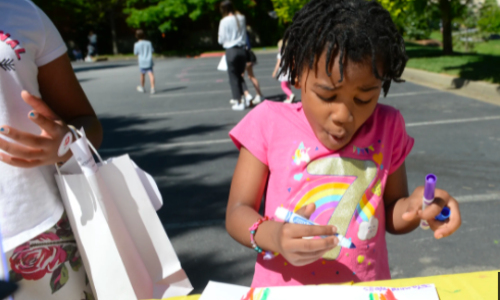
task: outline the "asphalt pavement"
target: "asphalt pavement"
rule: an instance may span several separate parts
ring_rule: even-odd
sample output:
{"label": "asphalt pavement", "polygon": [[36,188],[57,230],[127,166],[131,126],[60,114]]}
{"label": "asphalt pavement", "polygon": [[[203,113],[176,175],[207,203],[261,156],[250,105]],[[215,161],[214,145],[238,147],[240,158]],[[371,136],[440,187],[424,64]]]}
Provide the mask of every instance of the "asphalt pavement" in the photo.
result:
{"label": "asphalt pavement", "polygon": [[[201,292],[209,280],[214,280],[250,286],[256,254],[232,240],[224,229],[224,218],[230,183],[238,154],[227,133],[249,110],[234,113],[229,106],[230,93],[227,74],[216,70],[220,57],[194,59],[183,58],[155,60],[156,95],[138,93],[135,89],[139,80],[139,71],[135,61],[80,63],[74,65],[76,74],[104,126],[104,142],[100,150],[104,158],[129,153],[137,164],[154,176],[163,196],[164,206],[158,213],[182,263],[197,292]],[[410,190],[422,184],[426,174],[432,172],[439,176],[438,185],[459,200],[463,221],[462,226],[453,236],[436,241],[431,232],[418,229],[407,235],[397,236],[386,234],[392,278],[399,278],[500,269],[500,107],[468,98],[407,82],[402,84],[393,84],[387,98],[381,98],[380,102],[394,106],[401,111],[405,119],[408,133],[415,138],[415,145],[406,162]],[[257,54],[259,62],[254,70],[266,98],[276,101],[284,99],[279,83],[271,77],[276,60],[276,53]],[[247,80],[251,93],[255,94],[251,82]]]}

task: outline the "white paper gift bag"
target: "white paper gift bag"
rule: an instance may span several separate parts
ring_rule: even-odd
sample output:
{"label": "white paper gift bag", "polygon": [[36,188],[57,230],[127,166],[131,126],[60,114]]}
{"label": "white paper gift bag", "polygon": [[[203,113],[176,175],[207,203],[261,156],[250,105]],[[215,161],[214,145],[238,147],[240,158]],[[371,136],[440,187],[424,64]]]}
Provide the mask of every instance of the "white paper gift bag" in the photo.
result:
{"label": "white paper gift bag", "polygon": [[227,56],[223,55],[218,65],[217,70],[222,71],[227,71],[228,68],[227,65],[226,57]]}
{"label": "white paper gift bag", "polygon": [[193,289],[182,267],[157,215],[147,190],[138,174],[137,167],[127,155],[119,157],[108,160],[95,167],[94,175],[84,167],[80,168],[74,159],[65,164],[56,178],[70,222],[72,226],[92,288],[98,299],[145,299],[187,295]]}

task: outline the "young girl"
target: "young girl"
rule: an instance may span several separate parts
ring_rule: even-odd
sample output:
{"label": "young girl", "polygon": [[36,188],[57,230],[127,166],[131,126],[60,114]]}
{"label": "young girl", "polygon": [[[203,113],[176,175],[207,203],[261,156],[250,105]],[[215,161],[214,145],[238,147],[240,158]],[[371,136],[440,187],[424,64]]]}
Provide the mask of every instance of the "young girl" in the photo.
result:
{"label": "young girl", "polygon": [[[227,209],[226,227],[230,235],[240,243],[262,254],[267,251],[274,254],[270,260],[258,255],[252,287],[315,284],[390,279],[385,233],[404,234],[417,228],[421,220],[428,220],[436,239],[447,237],[459,228],[461,220],[457,202],[445,190],[436,189],[436,202],[422,211],[423,187],[418,187],[412,194],[408,193],[405,160],[415,141],[406,133],[404,119],[397,109],[377,103],[381,90],[386,95],[392,81],[399,82],[407,60],[403,40],[394,25],[388,12],[375,1],[355,0],[312,0],[297,13],[284,38],[283,62],[281,73],[290,72],[292,84],[301,91],[302,102],[290,105],[265,101],[246,116],[229,134],[240,151],[232,182]],[[315,226],[284,223],[280,220],[269,220],[279,206],[301,214],[320,225]],[[342,234],[356,245],[355,249],[340,248],[335,233]],[[451,209],[451,217],[444,223],[433,220],[445,205]],[[258,212],[262,197],[266,189],[265,219]]]}
{"label": "young girl", "polygon": [[277,62],[273,71],[272,76],[275,79],[278,73],[280,74],[278,80],[280,81],[282,90],[286,94],[287,98],[284,102],[287,103],[292,103],[295,97],[291,89],[290,78],[290,74],[287,72],[282,72],[280,68],[281,63],[282,59],[282,48],[283,40],[278,41],[278,47]]}

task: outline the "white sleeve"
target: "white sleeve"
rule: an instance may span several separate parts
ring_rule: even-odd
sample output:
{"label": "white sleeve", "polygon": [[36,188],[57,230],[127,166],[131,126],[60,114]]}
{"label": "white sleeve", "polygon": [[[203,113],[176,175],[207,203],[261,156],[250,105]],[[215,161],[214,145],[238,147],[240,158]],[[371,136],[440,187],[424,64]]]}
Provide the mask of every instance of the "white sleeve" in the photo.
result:
{"label": "white sleeve", "polygon": [[134,55],[138,55],[139,54],[138,51],[138,46],[136,42],[134,45]]}
{"label": "white sleeve", "polygon": [[224,44],[225,40],[225,28],[223,20],[225,19],[222,19],[219,24],[218,35],[218,43],[222,45]]}
{"label": "white sleeve", "polygon": [[60,34],[52,22],[47,16],[44,12],[34,5],[40,18],[41,24],[42,43],[36,54],[35,61],[36,65],[39,67],[49,63],[61,56],[67,52],[67,48]]}

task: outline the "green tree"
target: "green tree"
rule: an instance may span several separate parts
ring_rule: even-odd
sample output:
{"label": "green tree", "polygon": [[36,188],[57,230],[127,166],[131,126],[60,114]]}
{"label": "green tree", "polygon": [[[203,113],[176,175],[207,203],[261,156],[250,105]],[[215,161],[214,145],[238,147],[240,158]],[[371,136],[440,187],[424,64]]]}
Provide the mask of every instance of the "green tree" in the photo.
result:
{"label": "green tree", "polygon": [[[127,0],[124,11],[128,16],[127,21],[128,25],[134,28],[149,27],[157,27],[161,32],[165,32],[178,30],[178,24],[179,19],[188,17],[191,21],[195,21],[205,14],[211,14],[215,17],[215,12],[218,8],[218,4],[222,0]],[[256,4],[253,0],[242,0],[234,4],[237,7],[253,8]]]}
{"label": "green tree", "polygon": [[500,7],[495,0],[487,0],[484,4],[480,11],[480,16],[478,22],[478,26],[481,31],[488,34],[495,33],[500,33]]}
{"label": "green tree", "polygon": [[[473,0],[412,0],[406,8],[414,11],[419,14],[424,14],[429,11],[435,10],[439,11],[439,16],[441,20],[442,30],[443,54],[448,55],[454,54],[453,53],[452,24],[453,20],[457,19],[467,12],[468,6]],[[401,5],[408,4],[408,0],[396,0],[393,2],[399,2]]]}
{"label": "green tree", "polygon": [[53,22],[61,29],[67,28],[74,29],[78,27],[90,27],[94,28],[99,27],[104,23],[108,22],[111,30],[111,37],[114,54],[118,52],[117,47],[114,12],[122,5],[122,0],[61,0],[55,1],[37,0],[33,0],[43,11],[49,14]]}
{"label": "green tree", "polygon": [[272,0],[273,5],[277,16],[281,22],[286,24],[291,22],[296,12],[300,10],[304,5],[311,0]]}

